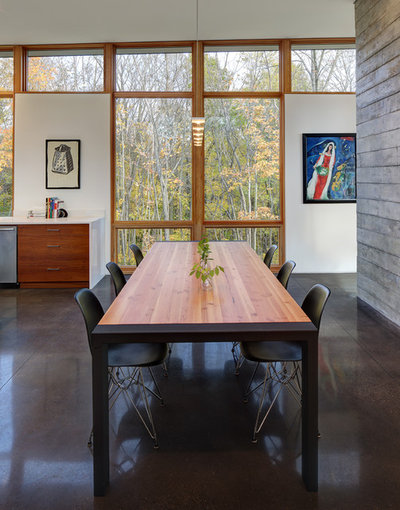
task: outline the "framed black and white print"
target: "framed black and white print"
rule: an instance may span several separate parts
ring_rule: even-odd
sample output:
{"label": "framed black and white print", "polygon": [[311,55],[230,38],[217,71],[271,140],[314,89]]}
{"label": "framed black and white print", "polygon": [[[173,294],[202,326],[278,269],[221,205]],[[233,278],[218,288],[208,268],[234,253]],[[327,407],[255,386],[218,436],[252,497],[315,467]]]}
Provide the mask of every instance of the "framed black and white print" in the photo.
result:
{"label": "framed black and white print", "polygon": [[80,140],[59,139],[57,140],[46,140],[46,189],[80,189]]}
{"label": "framed black and white print", "polygon": [[330,133],[324,134],[303,134],[303,203],[323,203],[356,202],[356,137],[355,133],[345,134]]}

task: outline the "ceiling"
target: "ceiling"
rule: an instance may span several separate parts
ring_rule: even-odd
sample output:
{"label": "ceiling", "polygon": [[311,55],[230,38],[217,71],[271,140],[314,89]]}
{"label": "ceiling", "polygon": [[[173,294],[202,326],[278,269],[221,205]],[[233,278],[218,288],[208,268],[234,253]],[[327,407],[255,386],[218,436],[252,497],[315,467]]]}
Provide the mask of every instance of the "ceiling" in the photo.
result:
{"label": "ceiling", "polygon": [[[93,42],[194,40],[196,36],[196,0],[67,0],[0,0],[0,44],[80,43]],[[198,40],[220,39],[324,37],[354,37],[354,0],[198,0]]]}

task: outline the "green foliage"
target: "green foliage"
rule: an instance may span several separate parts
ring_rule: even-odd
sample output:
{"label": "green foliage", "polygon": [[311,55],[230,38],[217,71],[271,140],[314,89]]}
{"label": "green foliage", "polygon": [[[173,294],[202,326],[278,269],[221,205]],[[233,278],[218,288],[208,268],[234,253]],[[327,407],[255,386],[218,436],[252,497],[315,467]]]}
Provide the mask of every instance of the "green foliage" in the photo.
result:
{"label": "green foliage", "polygon": [[0,216],[10,216],[12,213],[12,158],[13,153],[12,140],[12,121],[13,117],[12,112],[12,99],[5,99],[0,99]]}
{"label": "green foliage", "polygon": [[135,260],[132,252],[129,248],[130,243],[134,243],[138,245],[144,255],[146,254],[155,241],[190,241],[190,229],[180,228],[172,229],[154,228],[152,229],[118,229],[117,240],[117,250],[118,256],[117,263],[123,266],[135,266]]}
{"label": "green foliage", "polygon": [[218,275],[220,272],[224,272],[224,267],[217,265],[213,268],[209,267],[208,262],[214,259],[210,258],[211,251],[207,237],[204,236],[198,244],[197,249],[200,256],[200,262],[194,264],[189,275],[195,275],[197,279],[201,279],[203,283],[211,279],[214,275]]}
{"label": "green foliage", "polygon": [[3,56],[0,52],[0,91],[13,91],[13,56]]}
{"label": "green foliage", "polygon": [[[266,252],[266,248],[274,244],[279,245],[279,235],[280,229],[268,227],[260,228],[240,228],[237,227],[233,228],[206,228],[208,240],[225,241],[245,241],[252,247],[261,258],[264,258]],[[279,255],[277,250],[274,256],[274,263],[278,263]]]}
{"label": "green foliage", "polygon": [[65,55],[43,56],[28,57],[28,90],[33,91],[58,91],[79,92],[102,91],[104,86],[103,61],[103,55],[89,55]]}

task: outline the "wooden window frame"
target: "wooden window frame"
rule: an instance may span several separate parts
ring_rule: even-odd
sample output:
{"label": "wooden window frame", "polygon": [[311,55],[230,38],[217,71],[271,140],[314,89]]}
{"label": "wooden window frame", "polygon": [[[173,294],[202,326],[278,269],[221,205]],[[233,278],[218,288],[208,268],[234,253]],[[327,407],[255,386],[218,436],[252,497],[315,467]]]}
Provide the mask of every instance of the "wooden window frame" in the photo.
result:
{"label": "wooden window frame", "polygon": [[285,40],[286,50],[285,66],[286,86],[285,94],[305,94],[328,95],[355,95],[355,91],[347,91],[343,92],[333,91],[292,91],[291,68],[291,53],[293,45],[314,45],[316,48],[320,45],[324,45],[335,44],[344,46],[349,45],[355,45],[357,39],[353,38],[299,38],[297,39],[289,39]]}
{"label": "wooden window frame", "polygon": [[[33,94],[98,94],[107,93],[111,95],[110,127],[111,137],[110,169],[111,191],[110,197],[111,205],[111,252],[113,261],[117,258],[116,247],[117,231],[121,229],[166,228],[190,228],[193,240],[199,239],[206,228],[278,228],[280,237],[279,256],[280,264],[285,260],[285,163],[284,159],[285,147],[285,94],[354,94],[354,92],[306,92],[292,91],[291,82],[291,47],[295,44],[310,44],[318,46],[320,44],[355,44],[355,38],[299,38],[294,39],[210,40],[203,41],[133,42],[82,44],[69,44],[0,46],[0,50],[14,51],[14,87],[12,91],[0,92],[0,97],[13,98],[13,116],[15,112],[15,94],[23,92]],[[278,98],[280,102],[280,219],[272,221],[253,220],[233,221],[204,221],[204,146],[196,147],[192,144],[192,219],[183,221],[115,221],[115,103],[116,99],[131,97],[188,98],[192,100],[192,116],[204,116],[204,99],[220,97],[244,97]],[[279,90],[271,92],[213,92],[204,90],[204,49],[208,46],[247,46],[251,46],[272,45],[279,47]],[[116,50],[124,48],[169,48],[180,47],[192,48],[192,90],[183,92],[117,92],[115,84],[116,68]],[[83,92],[67,91],[27,91],[27,50],[100,49],[104,51],[104,91]],[[15,126],[13,121],[13,145],[15,140],[14,132]],[[14,186],[11,200],[14,204]],[[132,271],[133,267],[126,267],[126,271]]]}
{"label": "wooden window frame", "polygon": [[[236,221],[222,220],[211,221],[204,218],[204,190],[205,184],[204,153],[204,145],[197,147],[192,144],[192,220],[154,221],[116,221],[115,213],[115,122],[112,126],[111,199],[112,222],[111,227],[112,251],[112,259],[117,261],[117,234],[120,229],[184,228],[190,228],[193,240],[199,240],[207,228],[279,228],[279,265],[283,262],[285,255],[285,218],[284,185],[284,90],[285,76],[283,72],[285,56],[283,54],[284,45],[281,39],[264,39],[262,40],[234,40],[184,41],[163,43],[159,42],[148,43],[114,44],[114,65],[117,48],[156,48],[181,47],[192,47],[192,92],[115,92],[115,78],[113,82],[114,88],[112,103],[113,105],[112,120],[115,116],[115,103],[117,98],[166,97],[192,98],[192,116],[204,116],[204,98],[269,98],[279,99],[280,105],[280,152],[279,156],[280,174],[280,219],[267,221],[261,220],[240,220]],[[244,92],[236,91],[216,92],[204,90],[204,49],[208,46],[248,46],[249,50],[255,45],[277,46],[279,53],[280,78],[278,91],[264,92]],[[133,271],[134,267],[124,266],[124,271],[128,272]]]}
{"label": "wooden window frame", "polygon": [[[201,116],[195,103],[195,83],[197,83],[198,77],[195,70],[196,66],[195,61],[197,53],[196,43],[192,41],[180,41],[163,43],[159,42],[143,43],[119,43],[113,44],[113,77],[112,84],[113,88],[111,106],[112,110],[111,115],[111,244],[111,259],[117,261],[117,252],[118,230],[127,229],[152,229],[183,228],[190,229],[192,240],[194,237],[194,213],[197,203],[193,193],[196,188],[194,181],[195,177],[198,173],[198,157],[192,146],[192,216],[191,220],[144,221],[140,220],[122,221],[115,219],[115,180],[116,176],[115,159],[116,154],[115,139],[116,134],[115,125],[115,108],[116,100],[122,98],[186,98],[192,100],[192,116]],[[190,48],[192,55],[192,91],[116,91],[116,49],[146,48],[167,49],[173,47]],[[134,266],[123,266],[123,270],[128,273],[134,270]]]}
{"label": "wooden window frame", "polygon": [[12,90],[0,91],[0,99],[12,99],[12,113],[13,117],[12,134],[12,168],[11,172],[12,180],[11,205],[11,211],[15,210],[14,209],[14,160],[15,138],[15,93],[17,90],[18,78],[17,80],[18,67],[16,63],[18,60],[18,52],[15,46],[0,46],[0,52],[9,52],[13,53],[14,72],[13,81],[13,86]]}
{"label": "wooden window frame", "polygon": [[[21,81],[22,91],[31,94],[103,94],[107,91],[108,81],[111,69],[106,68],[106,52],[110,45],[103,43],[85,43],[83,44],[74,44],[34,45],[28,45],[22,46],[22,60]],[[103,89],[95,91],[70,91],[28,90],[28,58],[29,60],[28,51],[39,51],[51,51],[74,50],[74,49],[78,50],[103,49]],[[59,56],[63,56],[61,52]]]}

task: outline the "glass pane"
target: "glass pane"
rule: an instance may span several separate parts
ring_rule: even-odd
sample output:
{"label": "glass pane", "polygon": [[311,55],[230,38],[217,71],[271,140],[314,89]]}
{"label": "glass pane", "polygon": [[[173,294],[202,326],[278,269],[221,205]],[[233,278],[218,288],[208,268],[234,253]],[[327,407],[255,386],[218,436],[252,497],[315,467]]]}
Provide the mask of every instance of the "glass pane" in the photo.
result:
{"label": "glass pane", "polygon": [[123,49],[117,50],[116,61],[116,81],[117,91],[190,91],[192,87],[192,59],[190,49],[172,48],[168,50],[152,49]]}
{"label": "glass pane", "polygon": [[279,149],[280,111],[278,99],[205,99],[205,220],[274,220],[280,218],[280,186]]}
{"label": "glass pane", "polygon": [[116,160],[115,203],[117,220],[190,220],[191,213],[191,99],[130,98],[116,100]]}
{"label": "glass pane", "polygon": [[[207,228],[206,231],[209,241],[217,240],[218,241],[247,241],[260,257],[264,258],[265,255],[268,248],[273,244],[279,245],[279,240],[280,228],[241,228]],[[273,259],[272,264],[279,264],[279,248],[275,253]]]}
{"label": "glass pane", "polygon": [[292,60],[292,91],[321,92],[355,92],[355,74],[356,52],[355,48],[340,48],[318,47],[312,48],[301,46],[292,46],[291,58]]}
{"label": "glass pane", "polygon": [[0,91],[13,91],[13,76],[14,72],[13,65],[13,52],[0,52]]}
{"label": "glass pane", "polygon": [[0,99],[0,216],[12,216],[12,184],[13,148],[13,104],[12,99]]}
{"label": "glass pane", "polygon": [[279,90],[279,51],[278,47],[260,47],[244,50],[240,48],[212,48],[210,47],[205,49],[204,60],[204,69],[205,91],[275,91]]}
{"label": "glass pane", "polygon": [[191,230],[187,228],[177,228],[175,229],[118,229],[117,234],[117,261],[120,266],[136,266],[135,259],[132,252],[128,246],[132,243],[136,244],[141,250],[144,256],[155,241],[189,241],[191,236]]}
{"label": "glass pane", "polygon": [[104,86],[103,53],[98,51],[94,51],[89,54],[82,55],[77,55],[76,49],[68,52],[64,49],[63,54],[57,56],[56,52],[40,52],[28,51],[28,91],[62,91],[73,92],[104,91]]}

